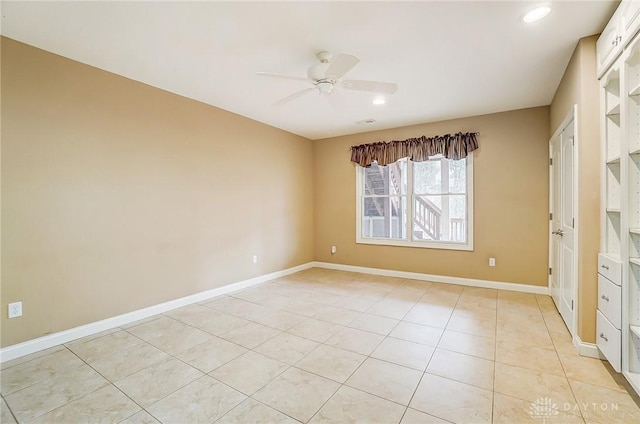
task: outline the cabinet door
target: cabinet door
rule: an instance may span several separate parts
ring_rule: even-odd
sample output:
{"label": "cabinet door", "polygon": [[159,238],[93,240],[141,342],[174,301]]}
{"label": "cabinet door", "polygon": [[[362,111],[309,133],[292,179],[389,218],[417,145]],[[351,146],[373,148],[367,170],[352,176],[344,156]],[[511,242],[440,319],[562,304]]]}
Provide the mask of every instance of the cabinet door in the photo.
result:
{"label": "cabinet door", "polygon": [[635,35],[640,27],[640,0],[631,0],[623,2],[623,4],[625,9],[622,17],[623,27],[622,35],[624,40],[625,45],[632,40]]}
{"label": "cabinet door", "polygon": [[617,10],[603,31],[597,41],[596,47],[597,51],[598,75],[599,79],[605,72],[622,51],[622,47],[620,40],[619,14]]}

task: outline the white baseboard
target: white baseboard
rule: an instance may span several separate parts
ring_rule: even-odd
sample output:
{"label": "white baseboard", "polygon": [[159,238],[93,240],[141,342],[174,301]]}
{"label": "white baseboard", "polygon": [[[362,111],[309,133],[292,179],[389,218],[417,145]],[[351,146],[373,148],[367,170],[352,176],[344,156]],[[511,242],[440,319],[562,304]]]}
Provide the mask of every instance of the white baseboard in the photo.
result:
{"label": "white baseboard", "polygon": [[575,335],[573,342],[574,345],[577,349],[580,356],[583,356],[597,359],[606,360],[606,359],[600,352],[596,344],[583,342],[579,336]]}
{"label": "white baseboard", "polygon": [[4,362],[84,337],[134,322],[148,317],[184,306],[202,301],[263,283],[267,281],[308,269],[313,266],[311,262],[294,267],[245,280],[155,305],[120,315],[48,335],[0,349],[0,363]]}
{"label": "white baseboard", "polygon": [[515,283],[504,282],[438,275],[409,272],[356,266],[321,262],[312,262],[313,267],[377,275],[394,277],[434,282],[486,288],[515,291],[527,293],[549,295],[549,290],[548,286],[537,286]]}
{"label": "white baseboard", "polygon": [[[377,275],[396,277],[426,281],[496,289],[538,294],[548,294],[548,287],[475,279],[390,270],[320,262],[310,262],[305,264],[216,288],[102,320],[41,337],[21,343],[0,349],[0,363],[7,361],[94,334],[121,326],[161,313],[218,296],[260,284],[270,280],[278,278],[314,267]],[[591,356],[593,352],[589,344],[581,343],[580,354],[584,348],[585,356]],[[596,354],[598,349],[594,346]]]}

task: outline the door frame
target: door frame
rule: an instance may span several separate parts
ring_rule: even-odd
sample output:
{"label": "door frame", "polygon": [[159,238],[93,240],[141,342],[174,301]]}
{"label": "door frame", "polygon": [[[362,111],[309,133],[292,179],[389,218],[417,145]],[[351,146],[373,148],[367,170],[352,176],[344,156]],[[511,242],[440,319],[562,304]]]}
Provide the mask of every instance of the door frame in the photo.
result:
{"label": "door frame", "polygon": [[[560,135],[573,119],[574,138],[573,149],[573,184],[572,188],[573,194],[574,225],[573,238],[574,253],[573,270],[574,283],[573,288],[573,307],[572,314],[573,328],[569,328],[574,346],[578,341],[577,327],[578,325],[579,294],[580,281],[578,277],[579,249],[578,239],[579,221],[579,211],[578,207],[579,195],[578,185],[579,179],[579,167],[578,154],[579,150],[578,115],[578,107],[575,103],[570,111],[557,128],[549,140],[548,146],[549,150],[548,158],[552,157],[552,140]],[[548,259],[548,268],[551,268],[553,257],[552,221],[549,218],[548,223],[549,254]],[[552,214],[553,200],[552,196],[553,192],[552,165],[548,164],[549,168],[549,214]],[[548,272],[548,283],[549,295],[551,295],[551,276]]]}

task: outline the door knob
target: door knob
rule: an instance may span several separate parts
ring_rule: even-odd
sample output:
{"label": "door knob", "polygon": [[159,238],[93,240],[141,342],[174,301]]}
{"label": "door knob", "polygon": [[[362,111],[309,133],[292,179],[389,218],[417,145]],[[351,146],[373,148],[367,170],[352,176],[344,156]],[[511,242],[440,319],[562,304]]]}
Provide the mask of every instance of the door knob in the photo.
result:
{"label": "door knob", "polygon": [[564,233],[563,230],[559,229],[558,230],[552,231],[553,236],[554,235],[558,235],[562,237]]}

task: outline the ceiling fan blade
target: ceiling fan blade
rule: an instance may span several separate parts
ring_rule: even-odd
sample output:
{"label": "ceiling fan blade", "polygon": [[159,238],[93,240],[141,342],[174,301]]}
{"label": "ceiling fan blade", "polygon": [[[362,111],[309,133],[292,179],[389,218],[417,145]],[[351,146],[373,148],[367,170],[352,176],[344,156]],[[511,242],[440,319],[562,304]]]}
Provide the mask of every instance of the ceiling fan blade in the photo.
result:
{"label": "ceiling fan blade", "polygon": [[352,69],[356,65],[361,61],[356,56],[346,53],[342,53],[331,62],[325,73],[326,78],[339,79]]}
{"label": "ceiling fan blade", "polygon": [[257,72],[258,77],[259,76],[263,76],[277,78],[291,80],[296,80],[308,82],[312,82],[313,81],[308,78],[302,77],[292,76],[281,74],[266,72]]}
{"label": "ceiling fan blade", "polygon": [[317,89],[315,87],[311,87],[299,91],[292,94],[272,104],[275,106],[279,106],[295,99],[311,91],[313,91]]}
{"label": "ceiling fan blade", "polygon": [[346,80],[342,82],[342,87],[346,89],[365,91],[388,94],[393,94],[397,91],[398,87],[396,83],[381,82],[377,81],[355,80]]}

